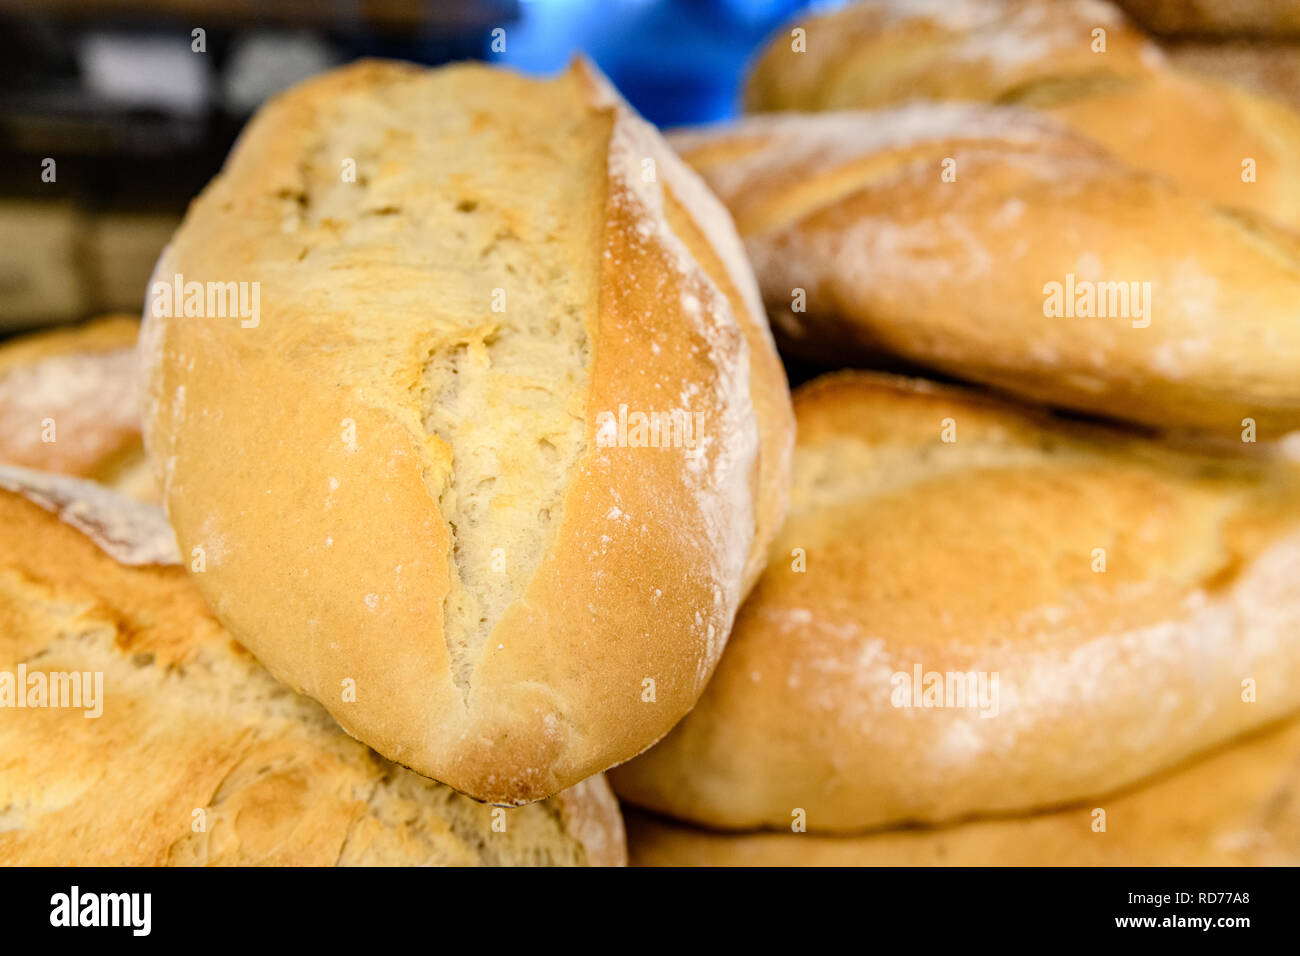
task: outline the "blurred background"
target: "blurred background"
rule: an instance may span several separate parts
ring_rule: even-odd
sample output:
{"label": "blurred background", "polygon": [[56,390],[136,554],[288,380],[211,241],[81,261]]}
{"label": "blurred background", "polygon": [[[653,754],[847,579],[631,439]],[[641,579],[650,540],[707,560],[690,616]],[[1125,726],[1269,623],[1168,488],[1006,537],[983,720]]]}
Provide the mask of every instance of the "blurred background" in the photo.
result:
{"label": "blurred background", "polygon": [[[500,62],[528,72],[554,73],[579,50],[594,60],[647,118],[663,126],[720,120],[734,113],[745,67],[769,35],[801,10],[841,5],[805,0],[182,0],[0,0],[0,336],[119,310],[138,314],[151,267],[191,198],[217,170],[244,121],[266,97],[307,76],[361,56],[390,56],[431,64],[468,58]],[[1282,92],[1300,90],[1292,46],[1272,60],[1247,36],[1238,59],[1221,41],[1208,45],[1183,36],[1177,48],[1194,67],[1231,72],[1238,81]],[[1146,26],[1167,34],[1177,27],[1148,20]]]}
{"label": "blurred background", "polygon": [[579,50],[594,60],[647,118],[662,125],[702,122],[733,114],[744,65],[769,33],[809,2],[805,0],[277,0],[0,0],[0,335],[118,310],[138,313],[152,265],[191,199],[218,169],[243,123],[265,98],[307,76],[363,56],[397,57],[431,65],[466,58],[501,62],[529,72],[554,73]]}

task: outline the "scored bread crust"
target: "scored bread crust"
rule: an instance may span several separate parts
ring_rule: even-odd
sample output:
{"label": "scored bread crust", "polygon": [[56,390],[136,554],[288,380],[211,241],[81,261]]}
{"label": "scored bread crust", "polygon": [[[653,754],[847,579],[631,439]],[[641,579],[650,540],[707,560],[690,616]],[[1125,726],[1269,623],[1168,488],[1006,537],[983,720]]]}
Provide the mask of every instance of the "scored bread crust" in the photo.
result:
{"label": "scored bread crust", "polygon": [[[679,132],[671,141],[730,207],[755,266],[775,326],[790,350],[817,359],[872,361],[884,353],[1039,401],[1145,424],[1194,428],[1236,438],[1249,417],[1269,440],[1300,425],[1300,325],[1292,317],[1300,296],[1300,238],[1246,212],[1215,205],[1107,155],[1046,116],[1031,111],[960,104],[917,104],[879,112],[757,115],[722,129]],[[1097,290],[1091,315],[1061,314],[1085,286]],[[1061,309],[1049,305],[1051,289],[1058,288]],[[948,161],[957,180],[941,179]]]}
{"label": "scored bread crust", "polygon": [[[922,100],[979,102],[1040,108],[1131,164],[1166,177],[1185,190],[1218,203],[1244,208],[1294,229],[1300,226],[1300,190],[1295,173],[1295,156],[1300,155],[1300,116],[1280,102],[1172,67],[1162,51],[1111,4],[1092,0],[945,0],[918,4],[888,0],[854,4],[827,15],[793,21],[806,31],[806,53],[791,50],[790,29],[779,31],[758,61],[746,91],[749,111],[876,109]],[[1106,51],[1093,53],[1093,30],[1105,29]],[[1248,158],[1255,162],[1258,175],[1246,182],[1242,162]]]}
{"label": "scored bread crust", "polygon": [[24,661],[29,673],[100,672],[103,676],[102,714],[88,719],[79,708],[0,709],[0,865],[340,865],[623,864],[625,857],[621,816],[604,778],[594,777],[541,804],[497,812],[381,758],[344,734],[318,704],[283,687],[222,629],[180,567],[162,510],[74,479],[0,465],[0,670],[13,675]]}
{"label": "scored bread crust", "polygon": [[[722,649],[739,599],[759,571],[784,509],[792,423],[787,391],[741,246],[722,206],[593,71],[581,64],[546,82],[470,64],[428,71],[403,64],[366,61],[316,78],[271,101],[249,125],[222,172],[196,201],[155,271],[155,281],[260,281],[260,324],[244,329],[238,319],[158,317],[152,294],[142,335],[146,440],[183,553],[207,560],[195,581],[225,624],[280,678],[320,701],[348,731],[394,760],[488,802],[519,803],[547,796],[638,752],[666,732],[697,699]],[[705,415],[696,449],[604,446],[597,419],[622,407],[643,412],[685,408]]]}
{"label": "scored bread crust", "polygon": [[[931,822],[1054,806],[1106,793],[1300,708],[1300,656],[1293,644],[1300,612],[1294,581],[1300,564],[1300,487],[1295,466],[1273,455],[1210,454],[1057,420],[962,390],[874,374],[844,373],[817,379],[795,393],[798,430],[791,512],[764,576],[742,609],[722,663],[697,707],[656,747],[610,774],[617,793],[628,802],[684,820],[729,829],[789,827],[796,808],[805,812],[809,832],[845,832],[904,822]],[[906,687],[920,667],[922,692],[930,674],[984,675],[987,698],[975,706],[919,706]]]}
{"label": "scored bread crust", "polygon": [[143,500],[158,501],[158,494],[145,460],[141,439],[135,349],[140,322],[134,316],[110,315],[73,327],[33,333],[0,345],[0,462],[92,479]]}
{"label": "scored bread crust", "polygon": [[1292,719],[1213,753],[1156,780],[1088,804],[1029,816],[968,821],[945,827],[900,829],[856,836],[791,833],[726,834],[691,827],[635,811],[627,814],[630,863],[635,866],[1290,866],[1300,865],[1300,787],[1296,769],[1300,758],[1300,721]]}

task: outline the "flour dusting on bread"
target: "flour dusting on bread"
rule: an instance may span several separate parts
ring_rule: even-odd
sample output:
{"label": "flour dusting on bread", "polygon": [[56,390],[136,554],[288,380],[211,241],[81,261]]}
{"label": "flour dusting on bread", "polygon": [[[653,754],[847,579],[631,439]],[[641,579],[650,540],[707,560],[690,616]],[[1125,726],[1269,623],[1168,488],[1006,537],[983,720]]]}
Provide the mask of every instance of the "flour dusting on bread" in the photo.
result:
{"label": "flour dusting on bread", "polygon": [[79,530],[120,563],[134,566],[179,564],[180,558],[173,532],[161,507],[123,497],[100,483],[0,464],[0,488],[22,495]]}

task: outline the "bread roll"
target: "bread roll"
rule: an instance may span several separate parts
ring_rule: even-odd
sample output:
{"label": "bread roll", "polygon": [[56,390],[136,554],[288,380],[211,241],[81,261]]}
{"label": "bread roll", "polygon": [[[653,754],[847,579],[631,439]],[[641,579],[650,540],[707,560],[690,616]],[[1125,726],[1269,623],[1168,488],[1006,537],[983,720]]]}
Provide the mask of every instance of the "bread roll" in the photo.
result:
{"label": "bread roll", "polygon": [[756,116],[720,130],[681,133],[673,142],[730,207],[755,265],[774,322],[794,352],[837,362],[872,362],[882,352],[1038,401],[1152,425],[1207,430],[1237,441],[1249,417],[1263,441],[1300,426],[1300,238],[1247,213],[1216,206],[1111,157],[1039,113],[970,105],[919,104],[882,112]]}
{"label": "bread roll", "polygon": [[958,389],[880,375],[845,373],[816,380],[795,393],[798,428],[791,513],[763,578],[743,608],[723,660],[700,703],[658,746],[611,774],[616,792],[634,804],[684,820],[726,829],[787,828],[802,809],[809,832],[847,832],[903,822],[934,822],[1062,805],[1113,791],[1300,708],[1300,591],[1300,477],[1296,465],[1258,455],[1212,456],[1048,418]]}
{"label": "bread roll", "polygon": [[[745,85],[744,107],[751,112],[872,108],[913,99],[994,102],[1050,79],[1085,92],[1145,79],[1162,66],[1162,50],[1112,4],[1098,0],[869,0],[819,14],[804,11],[774,33],[755,64]],[[1106,52],[1093,53],[1093,29],[1106,30]]]}
{"label": "bread roll", "polygon": [[[741,246],[723,208],[601,78],[582,64],[547,82],[472,64],[430,70],[370,61],[329,73],[276,98],[253,119],[222,172],[196,201],[156,270],[141,347],[148,380],[145,434],[183,554],[202,549],[207,568],[194,579],[225,624],[277,676],[320,701],[346,729],[390,758],[480,799],[508,805],[546,797],[636,753],[664,734],[701,694],[784,510],[791,425],[788,394]],[[177,282],[247,284],[240,317],[175,315]]]}
{"label": "bread roll", "polygon": [[[975,101],[1040,108],[1133,165],[1164,176],[1189,193],[1272,218],[1289,227],[1300,228],[1300,115],[1278,102],[1172,68],[1158,49],[1113,6],[1094,0],[950,0],[919,3],[889,0],[856,4],[822,17],[802,17],[776,35],[755,68],[746,97],[750,111],[863,109],[893,106],[916,100]],[[806,30],[803,53],[795,48],[790,29]],[[1252,162],[1249,182],[1243,163]]]}
{"label": "bread roll", "polygon": [[142,500],[159,500],[141,443],[135,348],[140,320],[129,316],[111,315],[78,326],[30,334],[0,345],[0,462],[92,479]]}
{"label": "bread roll", "polygon": [[1144,27],[1163,35],[1222,36],[1280,37],[1300,37],[1300,4],[1292,0],[1174,0],[1118,0]]}
{"label": "bread roll", "polygon": [[[75,479],[0,466],[0,754],[0,865],[198,865],[620,864],[625,858],[620,812],[602,777],[591,778],[542,805],[495,811],[379,757],[341,732],[322,707],[282,686],[220,627],[176,561],[175,546],[160,510]],[[87,692],[101,678],[98,692],[54,706],[55,675],[75,675]],[[15,707],[17,687],[27,706]]]}
{"label": "bread roll", "polygon": [[808,833],[725,834],[698,829],[632,810],[626,817],[631,864],[653,866],[1300,866],[1300,792],[1296,787],[1295,768],[1300,758],[1300,721],[1293,719],[1141,786],[1082,805],[1030,816],[970,821],[940,828],[911,828],[854,836],[833,836]]}

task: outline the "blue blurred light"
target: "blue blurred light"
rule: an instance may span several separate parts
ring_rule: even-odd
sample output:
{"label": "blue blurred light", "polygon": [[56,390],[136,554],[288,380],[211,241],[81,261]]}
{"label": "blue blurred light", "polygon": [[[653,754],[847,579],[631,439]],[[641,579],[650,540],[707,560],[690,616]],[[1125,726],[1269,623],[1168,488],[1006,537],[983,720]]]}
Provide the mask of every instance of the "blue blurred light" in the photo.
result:
{"label": "blue blurred light", "polygon": [[772,32],[802,9],[814,5],[808,0],[523,0],[520,21],[507,29],[505,53],[486,55],[489,60],[506,63],[530,73],[553,73],[561,69],[579,51],[594,61],[646,118],[662,126],[709,122],[736,114],[743,77],[749,62]]}

